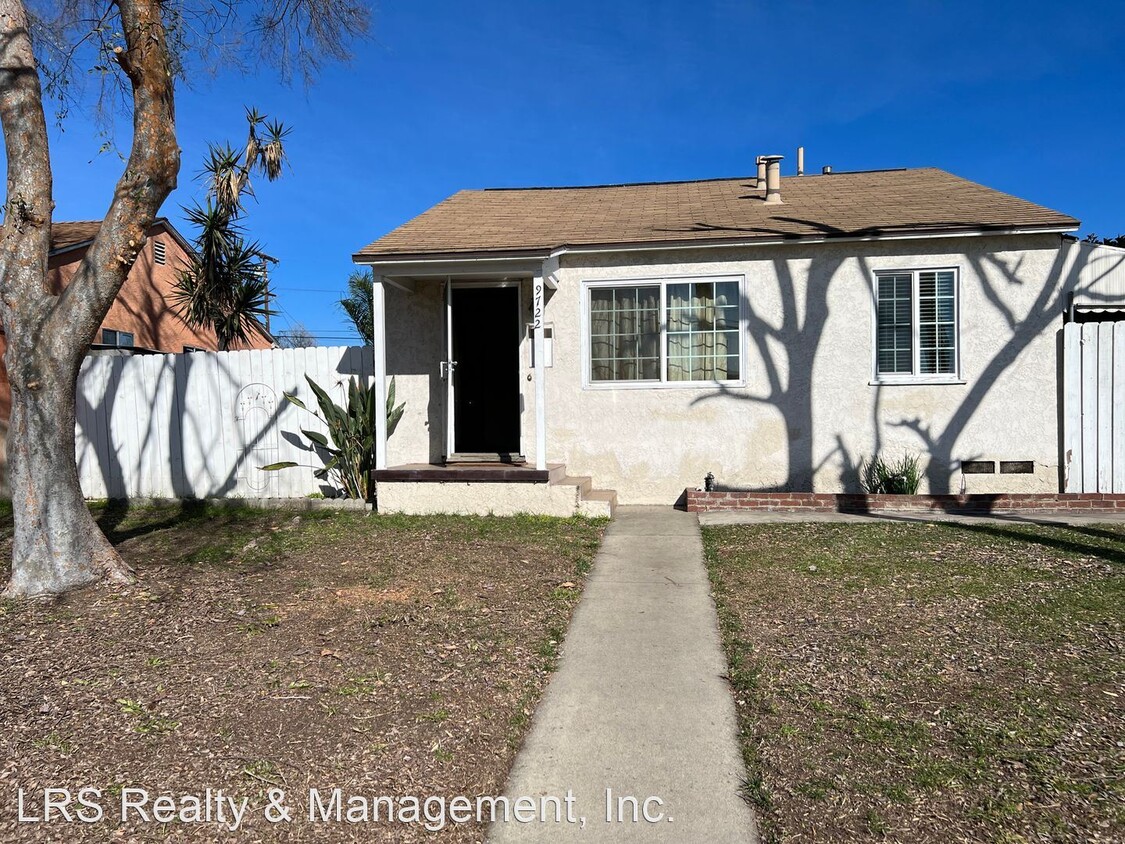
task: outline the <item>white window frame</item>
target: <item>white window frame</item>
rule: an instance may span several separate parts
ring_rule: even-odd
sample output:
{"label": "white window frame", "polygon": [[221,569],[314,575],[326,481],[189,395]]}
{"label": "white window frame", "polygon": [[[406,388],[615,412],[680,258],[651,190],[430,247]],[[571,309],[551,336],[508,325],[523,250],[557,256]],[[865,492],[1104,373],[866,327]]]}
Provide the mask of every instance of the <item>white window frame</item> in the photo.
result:
{"label": "white window frame", "polygon": [[[955,266],[922,266],[884,267],[871,270],[871,385],[920,384],[966,384],[962,374],[961,333],[961,267]],[[954,373],[920,374],[920,364],[919,275],[927,272],[952,272],[954,277]],[[878,292],[880,275],[908,274],[912,276],[911,289],[912,373],[880,373],[878,367]]]}
{"label": "white window frame", "polygon": [[[119,329],[103,328],[100,329],[100,345],[116,348],[135,348],[135,333]],[[115,339],[115,343],[106,343],[105,333],[108,331],[114,333]],[[126,345],[121,344],[120,340],[122,334],[127,335],[131,338],[131,342]]]}
{"label": "white window frame", "polygon": [[[747,386],[746,361],[748,322],[746,310],[746,276],[738,274],[704,275],[686,274],[584,280],[581,284],[581,352],[584,390],[681,389],[699,389],[719,384],[729,387],[743,387]],[[739,310],[738,346],[739,378],[729,380],[667,381],[668,336],[667,325],[667,285],[687,282],[706,283],[735,282],[738,286]],[[592,377],[590,300],[592,290],[599,288],[660,286],[660,380],[639,380],[595,381]]]}

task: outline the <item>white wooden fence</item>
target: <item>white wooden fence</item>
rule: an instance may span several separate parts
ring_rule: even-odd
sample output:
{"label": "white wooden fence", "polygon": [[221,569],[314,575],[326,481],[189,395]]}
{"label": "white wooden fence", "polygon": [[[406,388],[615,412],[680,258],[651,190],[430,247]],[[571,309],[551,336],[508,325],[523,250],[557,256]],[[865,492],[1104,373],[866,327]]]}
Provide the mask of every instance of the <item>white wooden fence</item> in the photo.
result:
{"label": "white wooden fence", "polygon": [[[321,421],[284,400],[283,393],[296,394],[311,410],[317,403],[305,379],[306,374],[344,405],[351,376],[369,383],[372,367],[371,350],[360,347],[316,347],[307,349],[242,351],[219,353],[198,352],[180,355],[90,356],[83,365],[77,385],[76,452],[81,486],[87,498],[176,497],[303,497],[322,490],[323,482],[313,477],[313,470],[323,464],[300,433],[301,428],[327,433]],[[288,460],[308,465],[274,472],[262,472],[260,466]]]}
{"label": "white wooden fence", "polygon": [[1125,493],[1125,322],[1068,323],[1063,330],[1063,454],[1066,492],[1107,493]]}

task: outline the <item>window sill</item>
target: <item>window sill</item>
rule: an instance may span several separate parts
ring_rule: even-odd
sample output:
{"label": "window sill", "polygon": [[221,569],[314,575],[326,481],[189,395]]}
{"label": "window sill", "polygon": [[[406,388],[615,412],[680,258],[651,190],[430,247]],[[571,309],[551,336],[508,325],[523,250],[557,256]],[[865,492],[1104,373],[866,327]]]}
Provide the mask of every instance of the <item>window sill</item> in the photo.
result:
{"label": "window sill", "polygon": [[593,391],[634,390],[653,389],[651,390],[680,389],[700,390],[709,389],[743,389],[749,384],[744,380],[734,381],[674,381],[670,382],[652,381],[622,381],[588,382],[583,385],[583,389]]}
{"label": "window sill", "polygon": [[921,376],[918,377],[886,378],[869,380],[869,386],[931,386],[954,385],[964,385],[968,383],[965,379],[956,377],[931,377]]}

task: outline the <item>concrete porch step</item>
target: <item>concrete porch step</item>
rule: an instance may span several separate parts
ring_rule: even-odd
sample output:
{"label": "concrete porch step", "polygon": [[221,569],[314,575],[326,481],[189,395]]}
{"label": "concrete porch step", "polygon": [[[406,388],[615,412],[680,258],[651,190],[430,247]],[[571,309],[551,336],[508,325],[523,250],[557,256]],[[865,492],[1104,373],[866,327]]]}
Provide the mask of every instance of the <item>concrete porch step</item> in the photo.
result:
{"label": "concrete porch step", "polygon": [[612,518],[617,501],[616,491],[610,490],[593,490],[592,478],[585,476],[566,476],[552,483],[561,486],[573,486],[576,491],[576,513],[583,516]]}
{"label": "concrete porch step", "polygon": [[617,494],[615,490],[591,489],[584,493],[579,504],[579,514],[591,517],[601,517],[612,518],[617,507]]}
{"label": "concrete porch step", "polygon": [[564,474],[563,476],[557,479],[552,479],[551,484],[573,486],[578,488],[579,492],[585,492],[592,488],[592,479],[587,476],[568,476]]}
{"label": "concrete porch step", "polygon": [[475,515],[514,515],[520,513],[566,517],[577,515],[612,518],[617,494],[609,490],[594,490],[591,477],[567,475],[565,465],[549,464],[546,470],[491,464],[463,464],[441,466],[415,465],[393,467],[373,473],[377,491],[377,507],[380,512],[425,515],[448,514]]}

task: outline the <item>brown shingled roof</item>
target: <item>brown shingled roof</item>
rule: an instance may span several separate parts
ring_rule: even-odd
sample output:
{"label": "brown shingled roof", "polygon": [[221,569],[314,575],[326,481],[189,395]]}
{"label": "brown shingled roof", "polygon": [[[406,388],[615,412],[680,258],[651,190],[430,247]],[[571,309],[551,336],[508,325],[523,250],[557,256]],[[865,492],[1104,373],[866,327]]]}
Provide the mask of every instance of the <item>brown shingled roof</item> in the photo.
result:
{"label": "brown shingled roof", "polygon": [[54,222],[52,225],[51,252],[63,252],[91,241],[95,238],[103,221],[97,220],[91,221],[68,221]]}
{"label": "brown shingled roof", "polygon": [[[91,220],[89,221],[53,221],[52,226],[52,234],[50,248],[51,254],[59,254],[90,244],[96,236],[102,224],[102,220]],[[154,222],[148,233],[151,237],[157,229],[163,228],[178,242],[185,251],[191,251],[192,247],[166,217],[159,217]]]}
{"label": "brown shingled roof", "polygon": [[543,253],[559,247],[669,243],[815,237],[876,237],[896,234],[1014,229],[1076,229],[1079,220],[932,167],[782,178],[782,205],[765,205],[754,178],[581,187],[473,190],[461,191],[360,250],[354,259],[451,256],[480,253]]}

